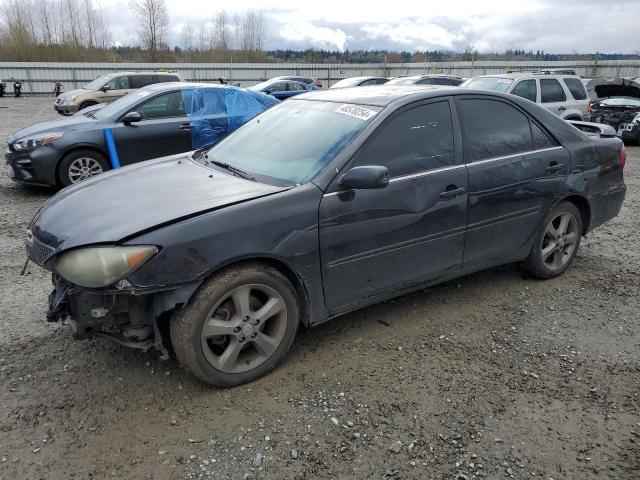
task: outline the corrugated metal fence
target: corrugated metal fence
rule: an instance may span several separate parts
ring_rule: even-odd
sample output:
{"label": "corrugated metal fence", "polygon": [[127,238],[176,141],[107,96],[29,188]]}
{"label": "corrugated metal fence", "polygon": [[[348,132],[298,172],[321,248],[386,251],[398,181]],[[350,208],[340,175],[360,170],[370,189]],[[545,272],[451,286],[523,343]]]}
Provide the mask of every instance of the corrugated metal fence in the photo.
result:
{"label": "corrugated metal fence", "polygon": [[535,70],[555,68],[569,68],[586,77],[640,77],[640,60],[604,61],[521,62],[489,61],[465,62],[435,62],[396,64],[319,64],[275,63],[256,64],[248,63],[235,64],[225,63],[173,63],[163,64],[141,63],[92,63],[0,62],[0,79],[7,81],[13,78],[23,81],[23,93],[52,93],[56,81],[63,83],[65,91],[78,88],[101,75],[116,71],[173,70],[181,72],[188,81],[217,82],[218,78],[223,77],[234,83],[247,86],[272,77],[284,75],[303,75],[321,79],[326,87],[343,78],[368,75],[393,76],[427,73],[446,73],[468,77],[485,74],[500,73],[509,70]]}

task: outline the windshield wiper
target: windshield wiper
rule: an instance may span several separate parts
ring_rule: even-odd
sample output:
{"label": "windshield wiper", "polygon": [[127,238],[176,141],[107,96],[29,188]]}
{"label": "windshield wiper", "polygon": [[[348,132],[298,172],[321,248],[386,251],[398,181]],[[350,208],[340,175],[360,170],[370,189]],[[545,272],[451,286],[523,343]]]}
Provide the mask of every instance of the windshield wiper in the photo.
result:
{"label": "windshield wiper", "polygon": [[207,158],[206,162],[217,166],[231,172],[236,175],[242,178],[253,181],[257,181],[254,176],[245,171],[232,166],[228,163],[215,160],[210,160],[205,154],[205,158]]}

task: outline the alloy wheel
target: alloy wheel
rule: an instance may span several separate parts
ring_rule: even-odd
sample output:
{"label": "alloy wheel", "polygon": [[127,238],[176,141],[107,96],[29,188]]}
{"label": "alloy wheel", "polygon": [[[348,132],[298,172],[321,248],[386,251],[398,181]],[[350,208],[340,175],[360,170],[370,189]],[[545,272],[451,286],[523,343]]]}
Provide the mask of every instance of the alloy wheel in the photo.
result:
{"label": "alloy wheel", "polygon": [[272,288],[262,284],[250,284],[235,288],[218,301],[210,311],[202,328],[201,341],[204,354],[208,362],[215,368],[226,373],[242,373],[253,369],[261,365],[276,351],[285,335],[287,324],[287,309],[283,297]]}
{"label": "alloy wheel", "polygon": [[88,157],[80,157],[73,160],[69,166],[68,171],[69,179],[73,185],[74,184],[87,179],[103,172],[103,167],[96,159]]}
{"label": "alloy wheel", "polygon": [[562,212],[552,219],[546,228],[542,243],[541,255],[545,267],[552,271],[558,270],[565,266],[571,259],[575,251],[579,237],[578,222],[573,214],[568,212]]}

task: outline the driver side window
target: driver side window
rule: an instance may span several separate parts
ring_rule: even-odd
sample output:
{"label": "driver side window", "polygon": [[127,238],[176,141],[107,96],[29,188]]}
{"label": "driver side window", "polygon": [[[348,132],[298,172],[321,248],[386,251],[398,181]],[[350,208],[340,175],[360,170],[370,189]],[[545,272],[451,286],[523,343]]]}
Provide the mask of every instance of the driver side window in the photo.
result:
{"label": "driver side window", "polygon": [[121,76],[119,77],[115,77],[108,81],[106,85],[109,87],[109,90],[116,90],[129,89],[129,76]]}
{"label": "driver side window", "polygon": [[147,101],[134,110],[141,114],[143,120],[186,116],[186,113],[182,93],[178,91],[160,95]]}

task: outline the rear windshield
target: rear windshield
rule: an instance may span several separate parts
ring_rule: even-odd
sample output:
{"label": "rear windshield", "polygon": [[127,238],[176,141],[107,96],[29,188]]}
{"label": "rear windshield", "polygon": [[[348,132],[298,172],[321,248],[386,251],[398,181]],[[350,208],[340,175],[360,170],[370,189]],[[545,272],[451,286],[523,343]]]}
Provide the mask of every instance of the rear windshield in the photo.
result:
{"label": "rear windshield", "polygon": [[465,88],[483,90],[487,90],[506,93],[513,83],[514,79],[495,77],[477,77],[469,80],[462,85]]}

